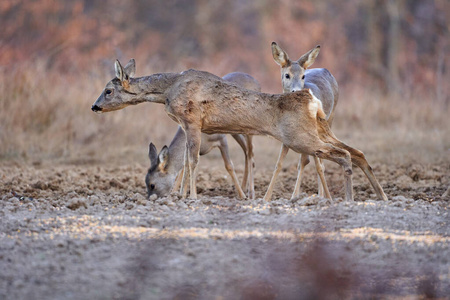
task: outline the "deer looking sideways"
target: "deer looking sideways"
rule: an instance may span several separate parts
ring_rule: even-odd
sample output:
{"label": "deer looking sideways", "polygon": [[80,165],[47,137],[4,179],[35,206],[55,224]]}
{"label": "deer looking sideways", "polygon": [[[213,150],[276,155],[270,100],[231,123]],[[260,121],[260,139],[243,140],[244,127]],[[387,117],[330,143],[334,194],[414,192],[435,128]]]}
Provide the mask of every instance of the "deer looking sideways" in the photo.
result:
{"label": "deer looking sideways", "polygon": [[344,170],[346,200],[353,200],[352,175],[352,163],[360,167],[368,178],[379,199],[388,200],[374,175],[362,152],[344,144],[336,138],[329,128],[321,103],[308,88],[297,92],[278,95],[258,92],[244,89],[208,72],[189,70],[179,73],[169,73],[155,74],[147,77],[131,78],[129,70],[135,70],[134,60],[131,60],[124,69],[118,61],[115,62],[116,78],[108,82],[103,92],[92,106],[92,110],[98,112],[108,112],[145,102],[164,103],[166,113],[183,128],[186,135],[186,143],[184,165],[184,172],[182,180],[182,195],[185,196],[187,189],[187,169],[190,174],[190,198],[197,198],[196,181],[196,173],[200,149],[202,132],[207,134],[220,133],[256,135],[270,135],[295,152],[315,156],[338,163]]}
{"label": "deer looking sideways", "polygon": [[[274,42],[271,44],[274,61],[281,67],[283,93],[287,93],[299,91],[305,88],[310,89],[313,93],[322,103],[323,110],[326,114],[326,118],[330,127],[334,118],[334,113],[338,100],[338,85],[335,79],[327,69],[319,68],[307,69],[313,64],[319,53],[320,49],[319,45],[307,52],[296,61],[291,61],[285,51]],[[282,145],[277,163],[270,183],[264,198],[267,201],[271,199],[276,178],[281,170],[282,162],[289,150],[289,147]],[[314,156],[315,163],[318,176],[318,186],[319,196],[324,197],[331,198],[324,176],[324,165],[318,157]],[[300,187],[304,168],[309,162],[309,156],[302,153],[298,166],[298,174],[294,190],[291,199],[298,197],[300,194]]]}
{"label": "deer looking sideways", "polygon": [[[149,146],[149,157],[151,165],[147,173],[145,180],[149,197],[154,194],[160,197],[168,195],[172,189],[175,191],[179,189],[182,170],[184,163],[184,155],[186,140],[183,129],[179,127],[173,139],[168,147],[164,146],[158,155],[156,148],[152,142]],[[218,147],[220,151],[225,164],[225,167],[232,179],[240,199],[245,198],[244,192],[238,182],[229,154],[226,136],[225,134],[202,134],[201,138],[200,155],[204,155],[210,152],[214,147]],[[245,155],[245,167],[242,187],[245,188],[248,179],[248,189],[249,197],[254,199],[253,154],[252,137],[247,135],[233,134],[232,136],[236,140],[243,150]],[[223,79],[250,90],[260,91],[260,84],[248,74],[237,72],[224,75]]]}

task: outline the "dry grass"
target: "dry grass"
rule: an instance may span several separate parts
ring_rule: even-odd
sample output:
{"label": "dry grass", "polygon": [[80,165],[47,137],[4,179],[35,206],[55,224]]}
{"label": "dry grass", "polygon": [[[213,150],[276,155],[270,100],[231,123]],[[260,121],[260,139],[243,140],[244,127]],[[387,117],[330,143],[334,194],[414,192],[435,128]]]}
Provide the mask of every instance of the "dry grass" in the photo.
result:
{"label": "dry grass", "polygon": [[[89,108],[101,92],[105,84],[112,77],[112,65],[101,68],[94,66],[81,74],[73,73],[61,75],[46,68],[46,61],[35,62],[16,66],[12,70],[0,69],[0,160],[4,162],[15,162],[38,163],[44,161],[71,163],[100,163],[111,162],[121,164],[133,163],[147,164],[147,146],[151,140],[160,147],[169,143],[177,127],[165,114],[163,106],[146,104],[111,113],[96,115]],[[371,161],[404,159],[427,162],[448,161],[450,142],[448,131],[450,127],[448,103],[441,103],[428,97],[420,98],[396,96],[385,96],[359,88],[348,87],[341,87],[341,96],[334,125],[334,130],[339,138],[364,151]],[[256,157],[273,157],[273,159],[256,161],[261,166],[272,166],[278,154],[279,143],[265,137],[258,137],[255,142],[257,146]],[[234,156],[241,156],[240,148],[233,142],[229,142]],[[156,65],[138,72],[139,75],[148,74],[158,69]],[[216,70],[209,70],[220,75],[224,73],[224,66],[218,66]],[[213,163],[220,163],[220,154],[210,156]],[[267,77],[257,78],[263,82],[269,81],[268,76],[278,76],[278,74],[263,74]],[[298,155],[290,154],[288,161],[295,163]],[[269,90],[263,86],[264,91]]]}

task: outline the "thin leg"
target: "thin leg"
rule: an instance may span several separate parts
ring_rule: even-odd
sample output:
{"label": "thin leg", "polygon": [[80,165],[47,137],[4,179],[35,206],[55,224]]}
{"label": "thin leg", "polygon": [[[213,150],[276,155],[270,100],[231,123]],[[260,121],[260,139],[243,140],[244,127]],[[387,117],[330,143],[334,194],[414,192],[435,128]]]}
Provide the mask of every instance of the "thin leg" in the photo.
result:
{"label": "thin leg", "polygon": [[289,150],[288,146],[282,145],[277,163],[271,180],[268,188],[264,197],[265,202],[266,201],[270,201],[272,196],[274,186],[276,179],[278,175],[281,170],[282,163],[285,157]]}
{"label": "thin leg", "polygon": [[[342,166],[344,171],[345,183],[345,196],[347,201],[353,201],[352,174],[352,166],[350,153],[346,150],[337,147],[330,144],[324,144],[318,148],[315,152],[316,156],[320,158],[327,159],[335,162]],[[324,185],[326,186],[325,180],[323,180]]]}
{"label": "thin leg", "polygon": [[226,138],[225,137],[220,141],[220,145],[219,148],[221,152],[223,160],[224,160],[225,167],[231,177],[237,191],[238,195],[240,199],[245,199],[245,194],[242,189],[238,181],[237,176],[236,176],[234,167],[229,155],[229,151]]}
{"label": "thin leg", "polygon": [[302,154],[298,164],[298,173],[296,182],[293,193],[291,197],[291,199],[293,199],[299,197],[302,179],[304,168],[310,161],[309,158],[309,156],[305,154]]}
{"label": "thin leg", "polygon": [[183,170],[182,168],[183,174],[181,184],[181,189],[180,193],[183,199],[185,199],[187,195],[187,190],[188,180],[189,174],[188,176],[189,171],[188,154],[188,144],[186,141],[186,144],[184,156],[184,165]]}
{"label": "thin leg", "polygon": [[[374,189],[377,196],[380,200],[385,200],[387,201],[388,199],[383,190],[381,186],[375,176],[371,167],[368,163],[364,156],[364,155],[361,151],[354,149],[352,150],[356,150],[352,151],[349,149],[345,149],[349,151],[352,157],[352,163],[353,163],[362,169],[362,170],[368,179]],[[356,151],[361,154],[354,155]]]}
{"label": "thin leg", "polygon": [[327,122],[323,119],[317,118],[318,124],[318,130],[322,141],[330,143],[338,147],[347,150],[350,154],[352,163],[361,168],[364,173],[368,179],[374,189],[377,196],[380,200],[388,200],[381,186],[375,176],[371,167],[368,163],[363,153],[363,152],[349,146],[337,139],[330,129]]}
{"label": "thin leg", "polygon": [[174,184],[172,188],[171,193],[176,193],[180,188],[181,186],[182,176],[183,178],[184,166],[178,173],[175,180]]}
{"label": "thin leg", "polygon": [[[318,192],[318,194],[319,197],[324,197],[324,189],[322,183],[322,179],[319,173],[317,173]],[[323,172],[324,170],[324,164],[323,164],[321,159],[316,160],[318,161],[315,160],[316,168],[317,171],[317,163],[320,163],[321,169]]]}
{"label": "thin leg", "polygon": [[233,134],[232,136],[241,147],[244,153],[245,162],[243,163],[245,164],[244,169],[244,173],[241,186],[244,190],[245,189],[248,183],[249,169],[249,163],[248,152],[246,142],[243,135],[241,134]]}
{"label": "thin leg", "polygon": [[201,133],[200,129],[190,127],[186,131],[186,140],[189,164],[190,184],[190,199],[197,199],[196,180],[196,174],[199,157],[201,142]]}
{"label": "thin leg", "polygon": [[252,140],[253,136],[249,135],[246,135],[247,148],[248,152],[247,157],[248,155],[248,159],[249,179],[249,185],[247,191],[248,189],[249,198],[254,199],[255,199],[254,178],[254,160],[253,145]]}
{"label": "thin leg", "polygon": [[332,200],[332,198],[327,185],[324,175],[324,170],[322,161],[318,157],[314,157],[316,168],[318,175],[319,195],[321,197],[323,197],[325,194],[325,197],[331,200]]}

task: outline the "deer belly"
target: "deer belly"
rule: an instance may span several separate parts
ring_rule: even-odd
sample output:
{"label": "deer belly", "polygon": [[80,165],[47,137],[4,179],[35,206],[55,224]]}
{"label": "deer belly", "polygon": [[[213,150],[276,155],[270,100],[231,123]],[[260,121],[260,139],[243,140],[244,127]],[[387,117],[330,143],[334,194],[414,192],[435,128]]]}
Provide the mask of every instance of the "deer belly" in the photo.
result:
{"label": "deer belly", "polygon": [[203,119],[202,128],[202,132],[209,134],[217,133],[238,134],[248,134],[255,135],[266,134],[262,128],[263,127],[258,126],[259,122],[253,122],[245,117],[238,118],[237,116],[230,116],[226,118],[222,116],[208,116]]}

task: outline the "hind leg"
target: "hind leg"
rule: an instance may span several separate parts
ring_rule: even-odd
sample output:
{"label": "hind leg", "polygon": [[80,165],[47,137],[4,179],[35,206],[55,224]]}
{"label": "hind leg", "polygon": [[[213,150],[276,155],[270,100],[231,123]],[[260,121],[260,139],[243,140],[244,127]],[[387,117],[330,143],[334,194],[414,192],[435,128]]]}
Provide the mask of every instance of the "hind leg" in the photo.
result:
{"label": "hind leg", "polygon": [[351,155],[352,163],[359,167],[364,173],[368,179],[376,193],[377,197],[381,200],[388,200],[388,199],[381,186],[375,176],[372,168],[367,161],[363,153],[363,152],[349,146],[348,146],[341,142],[342,148],[346,149]]}
{"label": "hind leg", "polygon": [[[325,159],[336,162],[343,168],[344,172],[344,176],[345,182],[344,186],[345,190],[345,197],[347,201],[353,201],[352,171],[352,166],[350,153],[347,151],[330,144],[325,144],[319,146],[315,151],[315,155],[319,158]],[[324,186],[326,192],[328,189],[324,178],[322,182]]]}
{"label": "hind leg", "polygon": [[351,156],[352,163],[359,167],[364,173],[368,179],[374,189],[377,196],[380,200],[388,200],[381,186],[375,176],[371,167],[368,163],[363,153],[356,149],[347,145],[339,140],[331,131],[327,122],[323,119],[317,117],[318,125],[318,129],[320,136],[321,140],[332,144],[349,152]]}

